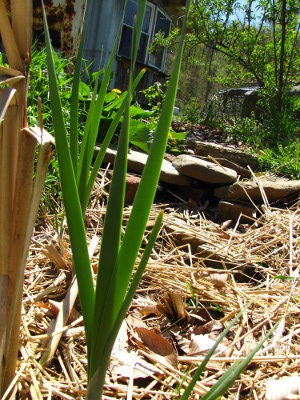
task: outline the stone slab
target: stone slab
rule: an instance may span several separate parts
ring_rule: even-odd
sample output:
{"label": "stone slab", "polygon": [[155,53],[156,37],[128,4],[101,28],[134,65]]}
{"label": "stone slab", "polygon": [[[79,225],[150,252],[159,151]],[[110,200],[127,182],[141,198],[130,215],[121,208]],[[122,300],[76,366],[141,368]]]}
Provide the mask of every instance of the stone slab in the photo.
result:
{"label": "stone slab", "polygon": [[232,220],[234,224],[239,220],[240,223],[253,223],[257,216],[257,209],[252,205],[248,203],[237,201],[233,201],[221,200],[218,204],[217,212],[217,216],[221,221]]}
{"label": "stone slab", "polygon": [[[180,186],[190,186],[193,180],[177,171],[176,167],[173,167],[172,163],[166,160],[163,160],[160,176],[160,181],[165,183],[172,184]],[[142,174],[143,170],[148,158],[147,154],[141,152],[130,150],[128,154],[128,171],[130,171],[138,174]],[[116,154],[116,149],[108,148],[105,155],[103,162],[105,163],[109,163],[113,165]],[[95,147],[95,153],[99,152],[99,147]]]}
{"label": "stone slab", "polygon": [[232,183],[237,180],[237,172],[229,168],[220,166],[213,162],[207,161],[200,158],[188,155],[182,154],[177,157],[173,162],[173,166],[181,173],[186,175],[190,177],[207,183],[214,184],[221,184]]}
{"label": "stone slab", "polygon": [[[227,185],[223,187],[217,188],[214,191],[214,195],[219,199],[234,200],[249,201],[249,196],[252,201],[259,204],[263,204],[262,194],[258,184],[255,180],[249,180],[247,181],[237,182],[231,185]],[[269,202],[274,202],[297,193],[300,193],[300,180],[289,180],[282,178],[270,176],[263,176],[258,178],[261,185],[266,195]]]}
{"label": "stone slab", "polygon": [[241,167],[246,168],[249,164],[253,171],[258,170],[258,160],[256,156],[251,154],[245,150],[245,151],[229,146],[207,142],[200,142],[200,141],[195,144],[195,154],[204,157],[211,156],[215,158],[224,158],[231,161],[236,164],[240,165]]}

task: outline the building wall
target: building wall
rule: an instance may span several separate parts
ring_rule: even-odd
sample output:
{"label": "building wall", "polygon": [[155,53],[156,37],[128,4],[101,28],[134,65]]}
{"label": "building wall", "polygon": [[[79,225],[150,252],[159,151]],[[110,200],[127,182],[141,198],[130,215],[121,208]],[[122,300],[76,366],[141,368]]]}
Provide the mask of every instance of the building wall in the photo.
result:
{"label": "building wall", "polygon": [[[87,30],[83,54],[83,58],[90,62],[94,61],[90,71],[93,72],[98,70],[107,65],[114,43],[123,14],[125,0],[96,0],[94,3],[93,8]],[[114,65],[114,72],[115,74],[116,65]]]}
{"label": "building wall", "polygon": [[[93,8],[86,35],[83,57],[89,62],[93,61],[93,65],[90,68],[89,72],[98,71],[107,65],[117,34],[119,26],[123,19],[123,13],[125,4],[125,0],[99,0],[94,2]],[[129,76],[129,60],[124,57],[120,57],[117,53],[113,69],[113,75],[110,88],[116,87],[123,91],[127,89]],[[164,82],[165,76],[162,72],[146,66],[147,72],[144,76],[136,91],[137,95],[136,99],[142,103],[146,103],[143,95],[138,94],[139,91],[148,87],[157,81]],[[136,75],[145,65],[137,62],[136,67]],[[157,1],[153,0],[153,4],[158,4]]]}

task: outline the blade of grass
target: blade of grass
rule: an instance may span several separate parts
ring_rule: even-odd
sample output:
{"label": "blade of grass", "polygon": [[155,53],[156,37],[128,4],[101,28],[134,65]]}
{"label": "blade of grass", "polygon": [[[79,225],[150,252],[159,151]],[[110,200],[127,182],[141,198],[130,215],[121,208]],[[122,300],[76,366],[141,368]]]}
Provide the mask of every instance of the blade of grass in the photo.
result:
{"label": "blade of grass", "polygon": [[93,117],[90,124],[88,133],[85,136],[84,134],[82,151],[81,151],[79,163],[79,193],[82,202],[85,197],[85,192],[92,163],[94,153],[94,149],[96,141],[99,128],[100,121],[102,114],[104,102],[105,97],[111,77],[111,73],[119,40],[119,36],[121,28],[121,24],[120,26],[114,43],[114,45],[109,61],[108,65],[106,69],[101,83],[100,88],[93,113]]}
{"label": "blade of grass", "polygon": [[195,385],[200,378],[201,375],[205,369],[206,366],[215,351],[224,338],[230,330],[238,320],[250,306],[253,303],[249,303],[245,306],[241,310],[230,323],[227,327],[220,335],[215,343],[206,356],[201,364],[197,369],[193,376],[192,380],[191,381],[180,398],[180,400],[188,400],[189,397]]}
{"label": "blade of grass", "polygon": [[52,108],[55,137],[62,188],[62,192],[65,206],[69,230],[75,270],[77,276],[79,288],[79,295],[86,332],[86,337],[88,352],[90,352],[91,336],[93,321],[95,294],[92,275],[90,268],[88,249],[86,241],[84,222],[82,216],[81,208],[73,166],[69,149],[66,130],[64,122],[54,66],[49,34],[47,24],[46,16],[43,4],[42,3],[43,16],[45,31],[45,37],[49,78],[51,108]]}
{"label": "blade of grass", "polygon": [[125,195],[125,185],[127,169],[127,157],[129,141],[130,120],[131,89],[133,80],[134,62],[137,54],[146,4],[146,0],[143,0],[138,3],[138,21],[134,15],[134,23],[133,36],[136,40],[132,40],[131,55],[132,56],[128,90],[126,98],[126,106],[121,129],[116,157],[114,164],[114,169],[108,201],[105,221],[103,231],[100,255],[96,288],[96,297],[94,323],[94,327],[92,337],[92,351],[89,369],[89,379],[94,375],[99,365],[99,360],[102,360],[104,350],[107,339],[110,335],[117,315],[123,302],[124,298],[119,302],[115,302],[115,280],[117,260],[120,247],[121,233],[123,218],[123,211]]}
{"label": "blade of grass", "polygon": [[223,395],[232,385],[243,371],[249,364],[256,353],[262,346],[264,343],[278,326],[284,317],[282,317],[267,333],[254,349],[249,353],[249,355],[242,360],[237,360],[226,372],[210,390],[210,391],[203,396],[201,400],[213,400]]}
{"label": "blade of grass", "polygon": [[[126,105],[126,101],[123,101],[122,105],[121,105],[106,134],[100,149],[94,162],[94,164],[86,187],[83,209],[86,209],[87,205],[92,189],[94,183],[97,176],[97,174],[102,163],[107,149],[111,141],[113,135],[118,125],[120,120],[123,115]],[[131,97],[138,84],[147,70],[142,69],[136,78],[132,86]]]}
{"label": "blade of grass", "polygon": [[123,239],[118,259],[115,289],[115,302],[122,303],[129,283],[135,262],[141,243],[153,202],[157,187],[167,142],[169,129],[171,122],[175,100],[180,70],[180,66],[183,52],[186,24],[191,0],[187,0],[186,13],[183,25],[182,32],[172,73],[157,128],[149,154],[135,198]]}
{"label": "blade of grass", "polygon": [[99,395],[99,386],[104,384],[106,369],[104,366],[108,364],[110,356],[112,350],[121,325],[130,306],[132,300],[140,282],[142,276],[144,272],[156,239],[161,227],[163,216],[163,211],[160,211],[150,235],[142,257],[136,272],[134,276],[114,325],[105,347],[104,348],[104,352],[102,358],[103,362],[98,367],[89,383],[87,397],[89,400],[94,398],[93,396],[95,392]]}
{"label": "blade of grass", "polygon": [[[79,134],[78,123],[79,89],[82,59],[83,50],[87,28],[87,24],[83,23],[83,29],[80,44],[78,50],[75,66],[74,77],[72,87],[72,92],[70,102],[70,150],[71,156],[75,177],[77,176],[78,160],[78,152]],[[89,0],[87,10],[87,14],[85,18],[89,20],[92,11],[93,5],[93,0]]]}
{"label": "blade of grass", "polygon": [[[138,206],[140,211],[134,215],[131,214],[125,233],[117,259],[116,265],[109,259],[109,250],[105,260],[103,254],[100,255],[100,265],[101,269],[98,275],[96,296],[95,315],[95,329],[93,334],[96,338],[92,353],[94,360],[103,359],[107,342],[123,303],[128,289],[130,279],[146,226],[156,190],[165,149],[172,115],[179,75],[180,64],[183,48],[183,42],[184,34],[182,34],[180,44],[179,55],[176,60],[174,69],[171,80],[171,85],[168,90],[167,97],[161,117],[160,126],[156,134],[156,144],[154,138],[152,156],[149,155],[147,163],[143,173],[140,186],[144,179],[144,192],[139,187],[140,193]],[[132,222],[131,236],[125,246],[124,242],[131,219]],[[90,380],[97,369],[95,360],[93,364],[93,369],[90,370]],[[114,215],[111,214],[109,220],[113,225],[115,222]],[[134,34],[133,48],[138,41]],[[116,160],[113,179],[116,172],[121,173],[116,167]],[[137,208],[136,198],[132,211]],[[117,157],[118,157],[120,146],[119,142]],[[107,274],[104,281],[103,274]],[[148,174],[145,173],[148,165]],[[137,24],[141,29],[141,23]],[[129,107],[127,107],[127,113],[129,113]],[[160,153],[156,158],[156,152]],[[146,208],[142,207],[146,202]],[[135,58],[133,50],[133,59]],[[145,190],[146,187],[151,189]],[[126,118],[126,111],[124,119]],[[108,220],[108,213],[106,217]]]}

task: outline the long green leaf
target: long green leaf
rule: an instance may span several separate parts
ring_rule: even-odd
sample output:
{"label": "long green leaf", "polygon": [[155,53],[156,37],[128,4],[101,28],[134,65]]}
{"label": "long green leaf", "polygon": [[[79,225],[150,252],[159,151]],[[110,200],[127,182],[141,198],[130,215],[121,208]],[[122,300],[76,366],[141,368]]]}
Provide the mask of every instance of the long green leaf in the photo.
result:
{"label": "long green leaf", "polygon": [[158,216],[152,230],[140,262],[129,289],[127,293],[119,313],[107,342],[104,348],[104,352],[102,358],[102,363],[98,367],[89,383],[88,388],[87,399],[90,400],[99,398],[99,386],[103,386],[106,373],[105,365],[108,364],[113,346],[121,325],[125,317],[138,286],[145,269],[158,234],[161,227],[163,215],[163,211],[161,211]]}
{"label": "long green leaf", "polygon": [[[92,190],[93,185],[97,176],[97,174],[102,163],[107,149],[111,141],[113,135],[116,129],[119,124],[121,117],[123,116],[126,105],[126,101],[123,101],[122,105],[120,106],[118,111],[111,124],[106,134],[100,149],[94,162],[93,168],[88,181],[85,193],[84,203],[84,207],[86,207],[88,202],[89,197]],[[146,71],[145,69],[142,69],[134,81],[132,86],[131,93],[132,98],[133,93]]]}
{"label": "long green leaf", "polygon": [[224,394],[232,385],[243,371],[249,364],[256,353],[260,349],[264,343],[278,326],[283,318],[281,318],[267,333],[254,349],[250,352],[248,356],[243,359],[236,361],[226,372],[210,390],[210,391],[203,396],[201,400],[214,400],[218,398]]}
{"label": "long green leaf", "polygon": [[[79,141],[78,122],[78,107],[79,103],[78,99],[79,93],[80,75],[81,71],[82,57],[84,44],[87,28],[87,23],[84,23],[83,28],[82,34],[75,65],[74,78],[73,78],[71,99],[70,116],[70,148],[71,156],[75,177],[77,176],[78,160],[78,145]],[[93,0],[89,0],[89,3],[87,9],[87,14],[85,19],[88,21],[90,17],[93,6]]]}
{"label": "long green leaf", "polygon": [[227,327],[220,335],[217,340],[204,359],[201,364],[197,369],[193,376],[193,377],[191,381],[180,398],[180,400],[188,400],[189,397],[195,385],[200,378],[201,375],[205,369],[206,366],[212,356],[217,348],[229,331],[243,314],[249,307],[252,303],[250,302],[240,311],[230,323]]}
{"label": "long green leaf", "polygon": [[74,263],[75,271],[78,279],[79,293],[85,327],[88,353],[90,349],[95,299],[95,295],[87,245],[86,240],[84,222],[82,217],[81,208],[71,156],[68,144],[67,135],[63,117],[52,54],[50,40],[45,11],[42,3],[44,25],[49,79],[50,91],[50,98],[52,111],[56,145],[62,189],[63,198],[66,212]]}
{"label": "long green leaf", "polygon": [[[92,349],[91,360],[89,370],[89,378],[93,376],[97,369],[99,364],[98,360],[102,358],[106,345],[107,338],[111,335],[112,329],[123,302],[124,298],[119,302],[115,301],[116,295],[114,287],[115,281],[117,260],[120,246],[121,232],[123,220],[123,211],[125,195],[125,187],[127,168],[127,157],[129,141],[130,119],[131,90],[133,79],[133,67],[130,71],[129,85],[126,102],[126,107],[119,139],[113,174],[108,201],[105,221],[103,231],[100,255],[96,289],[96,297],[94,322],[94,326],[92,338]],[[139,38],[141,34],[142,23],[140,21],[134,26],[133,35],[138,35],[138,40],[133,41],[132,50],[133,59],[135,59],[138,49]],[[139,18],[143,20],[146,2],[145,0],[139,2],[138,9]]]}
{"label": "long green leaf", "polygon": [[103,77],[97,99],[95,105],[95,109],[93,113],[93,117],[90,124],[89,129],[88,135],[84,135],[83,145],[82,150],[80,155],[79,166],[79,191],[82,204],[84,204],[84,200],[86,191],[87,183],[89,179],[90,170],[92,163],[94,153],[94,149],[96,142],[100,121],[102,114],[105,97],[110,82],[112,69],[119,41],[119,37],[122,25],[120,24],[117,35],[115,39],[114,45],[109,60],[108,64]]}
{"label": "long green leaf", "polygon": [[185,32],[188,14],[191,0],[187,0],[186,12],[182,32],[172,73],[157,128],[149,154],[135,198],[131,214],[126,229],[120,250],[118,260],[115,291],[116,299],[116,303],[120,304],[123,300],[128,287],[132,272],[138,253],[151,209],[158,184],[162,163],[164,156],[173,112],[180,70],[180,66],[183,52]]}

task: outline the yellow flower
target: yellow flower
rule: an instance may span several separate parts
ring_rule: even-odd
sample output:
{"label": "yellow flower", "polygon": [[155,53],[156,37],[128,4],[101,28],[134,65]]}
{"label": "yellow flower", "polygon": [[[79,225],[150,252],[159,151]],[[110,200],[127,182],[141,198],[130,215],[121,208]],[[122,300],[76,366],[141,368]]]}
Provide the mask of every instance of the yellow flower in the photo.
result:
{"label": "yellow flower", "polygon": [[172,137],[172,133],[170,131],[168,134],[168,138],[171,139]]}
{"label": "yellow flower", "polygon": [[112,91],[116,93],[116,97],[118,98],[121,94],[122,93],[121,90],[120,90],[116,88],[112,89]]}

